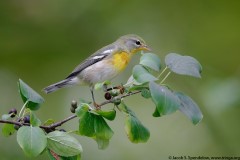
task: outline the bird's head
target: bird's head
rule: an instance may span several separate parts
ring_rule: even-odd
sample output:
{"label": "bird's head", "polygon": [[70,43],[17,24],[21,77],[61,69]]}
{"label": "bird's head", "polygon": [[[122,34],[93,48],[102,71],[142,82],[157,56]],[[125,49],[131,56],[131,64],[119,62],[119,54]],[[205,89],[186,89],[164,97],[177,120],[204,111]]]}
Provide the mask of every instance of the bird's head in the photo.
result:
{"label": "bird's head", "polygon": [[151,49],[147,46],[145,42],[142,38],[138,36],[133,34],[128,34],[130,35],[126,35],[119,38],[116,42],[120,44],[121,45],[123,49],[125,49],[132,54],[136,53],[136,52],[144,50],[146,51],[150,51]]}

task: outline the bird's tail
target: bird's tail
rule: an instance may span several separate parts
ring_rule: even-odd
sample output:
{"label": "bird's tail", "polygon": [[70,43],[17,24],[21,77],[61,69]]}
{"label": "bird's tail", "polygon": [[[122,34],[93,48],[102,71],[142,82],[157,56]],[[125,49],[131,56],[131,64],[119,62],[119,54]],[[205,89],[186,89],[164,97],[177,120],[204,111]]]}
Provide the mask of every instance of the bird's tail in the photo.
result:
{"label": "bird's tail", "polygon": [[46,87],[46,88],[43,89],[44,92],[48,94],[49,93],[53,92],[61,88],[67,87],[72,85],[77,83],[74,83],[73,79],[65,79],[61,81]]}

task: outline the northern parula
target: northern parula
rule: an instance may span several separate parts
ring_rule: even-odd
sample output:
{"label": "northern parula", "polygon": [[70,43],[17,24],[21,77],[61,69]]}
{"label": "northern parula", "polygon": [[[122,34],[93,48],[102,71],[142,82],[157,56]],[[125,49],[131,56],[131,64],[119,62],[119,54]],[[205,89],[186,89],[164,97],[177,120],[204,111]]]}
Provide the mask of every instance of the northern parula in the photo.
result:
{"label": "northern parula", "polygon": [[94,53],[89,57],[81,63],[73,70],[71,74],[61,81],[51,85],[43,89],[46,93],[50,93],[64,87],[71,86],[76,84],[85,85],[89,85],[94,105],[96,104],[95,101],[93,92],[94,86],[97,83],[103,82],[107,80],[111,80],[112,79],[125,69],[129,62],[131,58],[136,52],[144,50],[150,50],[143,39],[137,35],[129,34],[131,35],[126,35],[119,38],[114,42],[100,49]]}

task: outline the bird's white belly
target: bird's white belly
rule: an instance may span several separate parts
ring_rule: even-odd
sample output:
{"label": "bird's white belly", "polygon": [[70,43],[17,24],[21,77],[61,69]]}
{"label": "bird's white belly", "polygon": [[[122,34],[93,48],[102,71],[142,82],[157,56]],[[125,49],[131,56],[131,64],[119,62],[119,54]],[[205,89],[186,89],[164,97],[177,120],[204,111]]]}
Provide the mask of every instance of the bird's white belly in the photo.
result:
{"label": "bird's white belly", "polygon": [[106,81],[106,80],[110,80],[114,78],[118,73],[118,71],[113,67],[112,62],[111,62],[108,60],[103,60],[101,61],[96,63],[91,66],[88,67],[81,72],[78,77],[80,79],[80,83],[85,84],[93,84]]}

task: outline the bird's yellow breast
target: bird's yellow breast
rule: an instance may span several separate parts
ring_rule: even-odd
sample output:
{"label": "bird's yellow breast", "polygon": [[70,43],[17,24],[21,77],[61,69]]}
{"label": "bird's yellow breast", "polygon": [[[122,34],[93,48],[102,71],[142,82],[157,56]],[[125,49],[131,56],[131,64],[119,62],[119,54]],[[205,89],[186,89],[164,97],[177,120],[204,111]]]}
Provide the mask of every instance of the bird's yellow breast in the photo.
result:
{"label": "bird's yellow breast", "polygon": [[113,64],[115,68],[119,71],[121,71],[125,69],[129,62],[131,57],[131,55],[125,52],[119,52],[121,53],[114,54],[113,57]]}

